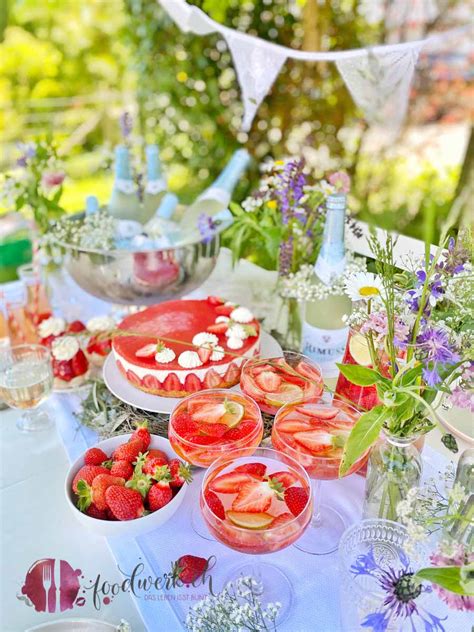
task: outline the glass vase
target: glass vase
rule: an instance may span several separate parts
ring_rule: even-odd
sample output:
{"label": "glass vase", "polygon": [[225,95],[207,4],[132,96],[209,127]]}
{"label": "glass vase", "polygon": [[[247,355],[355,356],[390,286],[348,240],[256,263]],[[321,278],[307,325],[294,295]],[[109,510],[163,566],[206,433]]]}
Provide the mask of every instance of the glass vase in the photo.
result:
{"label": "glass vase", "polygon": [[276,303],[279,303],[277,317],[271,333],[277,340],[283,349],[300,352],[301,348],[302,324],[302,305],[297,299],[290,297],[283,297],[279,295],[276,297]]}
{"label": "glass vase", "polygon": [[397,504],[405,499],[410,489],[419,485],[422,471],[422,462],[420,453],[415,443],[419,438],[418,436],[406,437],[394,436],[384,432],[377,443],[373,448],[369,456],[363,513],[363,518],[377,518],[398,521]]}

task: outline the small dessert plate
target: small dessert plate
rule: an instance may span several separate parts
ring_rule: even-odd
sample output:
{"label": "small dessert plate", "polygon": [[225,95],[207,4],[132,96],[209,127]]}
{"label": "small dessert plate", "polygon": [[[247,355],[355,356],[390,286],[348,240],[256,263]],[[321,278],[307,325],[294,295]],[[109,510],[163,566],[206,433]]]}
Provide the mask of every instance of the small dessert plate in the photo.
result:
{"label": "small dessert plate", "polygon": [[[170,414],[182,398],[172,398],[149,394],[136,388],[125,379],[120,372],[117,366],[112,353],[107,358],[103,368],[103,378],[107,387],[117,398],[134,407],[151,412]],[[261,331],[261,358],[268,358],[281,356],[283,353],[281,348],[277,341],[268,333]],[[235,385],[232,390],[236,390],[241,391],[239,385]]]}

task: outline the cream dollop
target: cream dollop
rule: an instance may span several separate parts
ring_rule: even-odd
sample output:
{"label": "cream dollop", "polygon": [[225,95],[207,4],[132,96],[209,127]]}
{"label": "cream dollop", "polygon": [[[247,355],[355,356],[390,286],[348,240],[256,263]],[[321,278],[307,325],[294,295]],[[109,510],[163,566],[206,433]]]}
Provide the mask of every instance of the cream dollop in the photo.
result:
{"label": "cream dollop", "polygon": [[113,330],[115,327],[115,322],[113,318],[109,316],[98,316],[92,318],[88,320],[86,326],[88,331],[94,334],[102,332],[107,332]]}
{"label": "cream dollop", "polygon": [[192,351],[183,351],[178,358],[178,363],[181,367],[186,368],[196,368],[203,365],[203,363],[196,352]]}
{"label": "cream dollop", "polygon": [[53,341],[52,346],[52,354],[54,358],[60,361],[67,361],[72,359],[76,355],[80,348],[79,344],[76,338],[69,336],[63,336]]}
{"label": "cream dollop", "polygon": [[244,344],[242,339],[237,337],[229,337],[227,341],[227,345],[229,348],[234,350],[242,348]]}
{"label": "cream dollop", "polygon": [[231,312],[230,317],[233,321],[238,323],[247,324],[254,320],[254,317],[252,313],[248,308],[244,307],[237,307]]}
{"label": "cream dollop", "polygon": [[219,315],[215,320],[215,322],[216,324],[221,323],[226,323],[230,321],[230,318],[226,316],[222,315]]}
{"label": "cream dollop", "polygon": [[38,331],[41,338],[45,338],[51,335],[60,336],[65,330],[66,326],[65,319],[58,317],[51,317],[41,322],[38,328]]}
{"label": "cream dollop", "polygon": [[225,353],[224,348],[218,345],[213,348],[212,353],[210,357],[210,361],[214,362],[218,362],[221,361],[224,357]]}
{"label": "cream dollop", "polygon": [[192,342],[195,345],[200,347],[206,345],[214,346],[218,344],[218,337],[214,334],[206,332],[200,332],[193,337]]}
{"label": "cream dollop", "polygon": [[243,326],[237,323],[236,324],[232,324],[228,329],[225,334],[228,338],[238,338],[242,340],[248,338],[248,334]]}
{"label": "cream dollop", "polygon": [[156,362],[160,363],[161,364],[166,364],[173,361],[174,360],[176,356],[175,352],[171,349],[167,347],[164,347],[164,348],[157,352],[154,357],[155,357]]}

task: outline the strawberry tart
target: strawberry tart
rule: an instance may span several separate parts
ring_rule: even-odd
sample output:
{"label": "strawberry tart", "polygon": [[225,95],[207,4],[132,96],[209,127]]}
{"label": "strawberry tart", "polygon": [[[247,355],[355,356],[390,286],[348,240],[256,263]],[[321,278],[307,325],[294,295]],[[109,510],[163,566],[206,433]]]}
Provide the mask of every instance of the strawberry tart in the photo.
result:
{"label": "strawberry tart", "polygon": [[77,337],[63,335],[55,338],[51,344],[52,362],[52,366],[54,378],[54,388],[61,389],[76,388],[82,385],[88,377],[89,373],[89,363],[84,353],[81,348]]}
{"label": "strawberry tart", "polygon": [[112,349],[119,369],[129,382],[139,389],[149,393],[167,397],[181,397],[200,390],[212,388],[229,388],[239,382],[241,368],[246,359],[258,354],[260,350],[260,327],[250,310],[216,297],[209,297],[203,300],[178,300],[159,304],[127,317],[120,323],[119,328],[135,335],[119,335],[113,338]]}

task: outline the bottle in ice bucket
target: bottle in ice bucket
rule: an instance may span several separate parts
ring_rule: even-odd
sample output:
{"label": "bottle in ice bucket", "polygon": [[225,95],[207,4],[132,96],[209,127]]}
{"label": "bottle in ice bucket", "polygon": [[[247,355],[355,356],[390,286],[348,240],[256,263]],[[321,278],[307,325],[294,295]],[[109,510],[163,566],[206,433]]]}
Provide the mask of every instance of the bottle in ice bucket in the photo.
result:
{"label": "bottle in ice bucket", "polygon": [[[330,294],[324,298],[308,301],[305,306],[305,314],[302,332],[302,352],[320,366],[324,377],[336,377],[338,372],[336,364],[342,360],[348,333],[348,329],[343,320],[343,316],[351,313],[351,301],[344,293],[338,294]],[[321,249],[314,267],[313,283],[321,283],[326,286],[330,286],[343,274],[346,261],[345,253],[344,234],[346,211],[346,195],[342,193],[336,193],[328,196],[326,203],[327,212]]]}
{"label": "bottle in ice bucket", "polygon": [[123,219],[141,221],[141,215],[142,211],[135,183],[133,179],[130,163],[130,156],[129,149],[124,145],[117,145],[115,152],[115,178],[112,192],[108,208],[108,213],[118,219]]}
{"label": "bottle in ice bucket", "polygon": [[142,220],[144,222],[148,221],[156,212],[166,192],[166,181],[162,174],[158,146],[154,144],[147,146],[145,151],[146,155],[147,179],[144,196],[143,205],[144,206]]}

